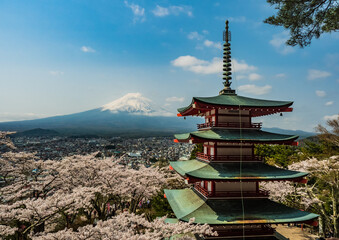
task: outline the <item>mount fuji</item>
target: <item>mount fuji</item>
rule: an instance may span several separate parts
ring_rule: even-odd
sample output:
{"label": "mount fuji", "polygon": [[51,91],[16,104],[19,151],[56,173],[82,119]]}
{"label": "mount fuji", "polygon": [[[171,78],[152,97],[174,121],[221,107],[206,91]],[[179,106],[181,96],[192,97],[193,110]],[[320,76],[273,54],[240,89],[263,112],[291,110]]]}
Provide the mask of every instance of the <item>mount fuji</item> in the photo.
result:
{"label": "mount fuji", "polygon": [[24,131],[36,128],[49,129],[54,130],[65,135],[85,135],[92,134],[104,136],[162,136],[171,135],[174,133],[189,131],[194,129],[196,123],[204,121],[202,119],[190,118],[186,120],[176,117],[175,114],[155,105],[151,100],[143,96],[139,93],[129,93],[122,97],[101,107],[83,112],[66,115],[43,118],[39,119],[7,122],[0,122],[0,130],[5,131]]}
{"label": "mount fuji", "polygon": [[161,108],[153,104],[151,100],[145,97],[144,97],[139,93],[129,93],[124,96],[114,101],[102,106],[101,111],[109,111],[112,113],[128,113],[136,115],[155,116],[164,116],[169,117],[174,116],[176,115],[172,113],[163,108]]}

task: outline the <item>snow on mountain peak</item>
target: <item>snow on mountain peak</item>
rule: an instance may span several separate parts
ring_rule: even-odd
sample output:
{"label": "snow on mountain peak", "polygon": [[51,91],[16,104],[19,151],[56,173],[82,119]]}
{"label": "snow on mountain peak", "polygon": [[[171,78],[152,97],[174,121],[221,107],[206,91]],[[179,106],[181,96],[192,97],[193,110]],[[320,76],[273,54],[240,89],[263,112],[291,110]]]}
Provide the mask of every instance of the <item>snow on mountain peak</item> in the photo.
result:
{"label": "snow on mountain peak", "polygon": [[139,93],[129,93],[124,96],[103,106],[101,111],[109,110],[113,112],[123,111],[124,112],[143,112],[147,113],[152,112],[152,110],[150,104],[151,100],[148,99],[144,97]]}
{"label": "snow on mountain peak", "polygon": [[159,108],[154,105],[153,105],[151,100],[145,97],[143,97],[141,93],[128,93],[122,97],[102,106],[101,111],[105,111],[108,110],[114,113],[122,112],[126,112],[134,114],[142,115],[155,116],[173,116],[174,114],[166,111],[166,110]]}

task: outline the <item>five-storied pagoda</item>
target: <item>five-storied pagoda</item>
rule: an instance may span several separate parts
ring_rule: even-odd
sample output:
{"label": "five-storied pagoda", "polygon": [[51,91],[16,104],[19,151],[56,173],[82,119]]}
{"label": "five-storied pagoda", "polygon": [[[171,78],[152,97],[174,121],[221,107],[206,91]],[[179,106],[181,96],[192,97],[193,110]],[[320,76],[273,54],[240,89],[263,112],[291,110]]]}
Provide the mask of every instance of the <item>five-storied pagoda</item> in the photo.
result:
{"label": "five-storied pagoda", "polygon": [[198,153],[195,160],[179,161],[170,162],[170,167],[186,179],[186,183],[193,184],[191,188],[176,190],[165,190],[165,195],[178,220],[185,221],[195,217],[195,223],[202,224],[206,223],[213,227],[218,233],[219,237],[207,237],[207,239],[278,239],[271,224],[300,223],[315,224],[316,214],[294,209],[272,201],[268,199],[268,193],[260,189],[260,183],[264,181],[282,181],[305,182],[306,173],[282,169],[265,164],[262,159],[254,155],[254,144],[281,144],[294,145],[298,136],[271,133],[261,130],[261,123],[253,123],[251,118],[284,112],[291,112],[292,101],[277,101],[249,98],[237,95],[235,90],[231,89],[231,74],[230,35],[228,29],[228,21],[226,21],[226,30],[224,34],[223,74],[224,86],[218,96],[208,97],[193,97],[191,104],[186,107],[178,109],[178,116],[201,116],[205,118],[205,123],[198,125],[198,131],[175,135],[175,142],[203,143],[203,153]]}

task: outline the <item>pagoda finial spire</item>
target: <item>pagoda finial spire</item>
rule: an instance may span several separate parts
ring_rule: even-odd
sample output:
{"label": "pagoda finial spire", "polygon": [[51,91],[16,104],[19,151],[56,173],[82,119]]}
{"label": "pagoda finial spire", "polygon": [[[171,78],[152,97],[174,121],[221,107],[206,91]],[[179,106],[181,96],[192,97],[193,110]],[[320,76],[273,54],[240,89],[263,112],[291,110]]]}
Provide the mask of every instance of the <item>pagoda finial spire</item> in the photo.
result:
{"label": "pagoda finial spire", "polygon": [[232,74],[231,69],[231,50],[230,43],[229,43],[231,40],[231,33],[229,30],[229,25],[228,27],[229,22],[227,19],[225,23],[226,25],[225,30],[223,34],[223,40],[225,41],[223,51],[224,49],[223,56],[223,77],[224,83],[223,81],[224,87],[219,93],[220,95],[223,94],[235,94],[235,90],[232,90],[230,86],[231,86],[231,82],[230,80],[232,79],[231,74]]}

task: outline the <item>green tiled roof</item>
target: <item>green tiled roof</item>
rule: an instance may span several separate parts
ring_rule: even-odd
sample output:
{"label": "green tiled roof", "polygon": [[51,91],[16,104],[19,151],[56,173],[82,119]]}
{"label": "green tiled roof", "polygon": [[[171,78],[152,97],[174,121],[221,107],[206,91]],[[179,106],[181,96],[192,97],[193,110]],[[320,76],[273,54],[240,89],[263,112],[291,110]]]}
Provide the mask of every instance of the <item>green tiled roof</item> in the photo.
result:
{"label": "green tiled roof", "polygon": [[163,221],[166,223],[177,223],[180,221],[176,218],[167,218]]}
{"label": "green tiled roof", "polygon": [[188,221],[192,218],[195,218],[195,223],[220,224],[226,225],[229,224],[252,224],[265,223],[270,224],[289,223],[309,221],[318,217],[318,215],[304,211],[296,210],[269,200],[267,199],[243,199],[244,209],[244,217],[243,214],[242,199],[233,199],[207,200],[203,199],[191,189],[183,189],[179,190],[164,190],[169,203],[177,218],[183,221]]}
{"label": "green tiled roof", "polygon": [[190,176],[202,179],[225,180],[249,179],[268,180],[294,179],[303,177],[307,175],[307,173],[288,170],[283,169],[274,167],[263,163],[253,163],[245,162],[241,163],[241,176],[240,173],[240,163],[233,162],[231,163],[209,163],[209,164],[196,160],[190,160],[186,161],[177,161],[169,162],[173,169],[183,176]]}
{"label": "green tiled roof", "polygon": [[228,141],[239,141],[241,140],[246,141],[260,142],[283,141],[293,141],[299,137],[295,135],[289,135],[273,133],[268,132],[259,130],[251,129],[219,129],[215,128],[215,129],[200,131],[190,132],[192,133],[176,134],[174,135],[176,139],[181,140],[188,140],[192,137],[197,137],[205,139],[215,140]]}
{"label": "green tiled roof", "polygon": [[190,105],[186,107],[180,108],[177,111],[181,113],[190,108],[191,108],[192,104],[197,101],[200,102],[208,104],[226,106],[231,106],[252,107],[287,107],[293,104],[293,102],[291,101],[283,101],[267,100],[250,98],[236,95],[237,94],[224,94],[220,95],[211,97],[193,97],[192,101]]}
{"label": "green tiled roof", "polygon": [[[169,238],[164,238],[164,240],[176,240],[183,237],[184,236],[190,237],[190,239],[203,240],[203,238],[202,238],[197,235],[193,235],[192,233],[188,232],[189,233],[180,234],[176,234],[172,236]],[[166,223],[170,224],[174,224],[179,222],[179,219],[175,218],[167,218],[163,221]]]}

